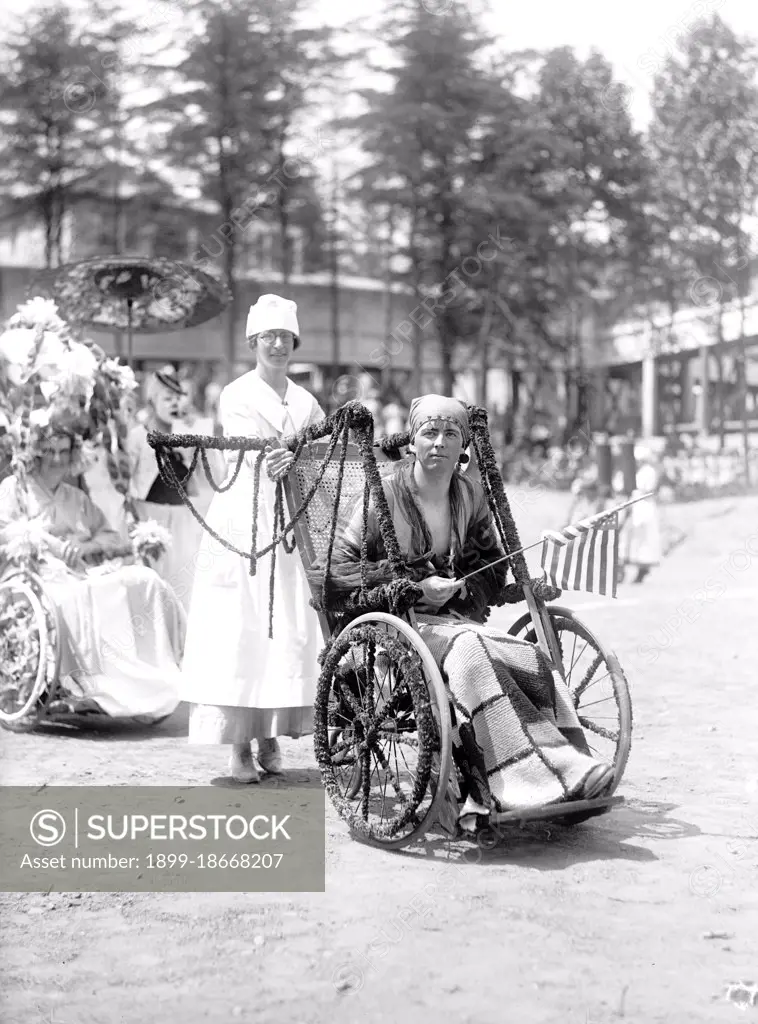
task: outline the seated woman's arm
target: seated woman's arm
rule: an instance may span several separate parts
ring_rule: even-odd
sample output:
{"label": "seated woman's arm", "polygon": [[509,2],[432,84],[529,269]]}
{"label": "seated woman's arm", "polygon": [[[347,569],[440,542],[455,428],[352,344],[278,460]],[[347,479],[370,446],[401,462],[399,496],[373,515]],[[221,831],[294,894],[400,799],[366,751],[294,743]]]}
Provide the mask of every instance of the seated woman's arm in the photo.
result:
{"label": "seated woman's arm", "polygon": [[132,553],[131,545],[126,544],[118,532],[111,527],[102,511],[88,496],[79,492],[77,515],[82,531],[87,533],[88,537],[77,545],[79,554],[84,561],[91,562],[104,558],[111,558]]}
{"label": "seated woman's arm", "polygon": [[477,621],[484,622],[492,605],[500,604],[507,577],[509,563],[503,560],[493,566],[504,554],[492,518],[486,497],[480,492],[463,547],[455,559],[456,576],[460,578],[478,570],[477,575],[466,581],[465,591],[454,597],[444,610],[463,614]]}

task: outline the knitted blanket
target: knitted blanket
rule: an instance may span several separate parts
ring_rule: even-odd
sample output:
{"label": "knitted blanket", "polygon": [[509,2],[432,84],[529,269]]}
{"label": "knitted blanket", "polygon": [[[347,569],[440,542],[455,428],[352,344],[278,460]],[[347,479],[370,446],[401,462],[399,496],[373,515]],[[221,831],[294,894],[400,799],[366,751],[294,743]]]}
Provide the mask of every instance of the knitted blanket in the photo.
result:
{"label": "knitted blanket", "polygon": [[590,756],[566,684],[552,672],[548,659],[537,645],[514,638],[501,630],[454,618],[418,616],[419,632],[438,664],[449,693],[453,726],[454,757],[463,779],[461,815],[538,807],[575,796],[590,772],[600,763]]}

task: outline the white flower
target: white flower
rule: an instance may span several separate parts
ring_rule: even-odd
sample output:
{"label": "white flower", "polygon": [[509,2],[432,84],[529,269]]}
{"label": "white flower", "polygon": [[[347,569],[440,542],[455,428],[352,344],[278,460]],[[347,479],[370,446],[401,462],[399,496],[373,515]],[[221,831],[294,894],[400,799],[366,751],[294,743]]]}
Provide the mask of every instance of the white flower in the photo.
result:
{"label": "white flower", "polygon": [[45,428],[50,424],[51,418],[51,409],[48,407],[33,410],[30,415],[30,425],[34,427]]}
{"label": "white flower", "polygon": [[0,338],[0,360],[6,364],[5,374],[15,387],[25,382],[32,373],[37,373],[42,380],[54,379],[67,355],[68,348],[55,332],[45,331],[32,367],[29,363],[36,343],[37,333],[34,328],[16,328],[5,331]]}
{"label": "white flower", "polygon": [[101,365],[101,371],[105,373],[115,380],[120,390],[125,391],[131,391],[137,388],[138,384],[132,368],[120,363],[116,360],[111,358],[106,358]]}
{"label": "white flower", "polygon": [[67,395],[82,394],[89,403],[94,389],[98,366],[96,358],[90,350],[84,345],[73,342],[61,363],[60,370],[60,389],[62,393]]}
{"label": "white flower", "polygon": [[78,455],[77,467],[81,473],[85,473],[94,467],[100,459],[102,450],[98,445],[91,441],[87,440],[82,442]]}
{"label": "white flower", "polygon": [[3,552],[10,561],[17,562],[41,557],[46,545],[45,528],[40,518],[24,519],[9,524],[4,528],[5,540],[3,547]]}
{"label": "white flower", "polygon": [[57,304],[52,300],[37,296],[18,306],[17,311],[10,319],[8,323],[10,328],[19,327],[43,327],[58,333],[66,328],[66,322],[59,316]]}
{"label": "white flower", "polygon": [[141,558],[148,556],[159,558],[171,547],[172,539],[170,532],[154,520],[136,522],[130,533],[132,546],[136,555]]}

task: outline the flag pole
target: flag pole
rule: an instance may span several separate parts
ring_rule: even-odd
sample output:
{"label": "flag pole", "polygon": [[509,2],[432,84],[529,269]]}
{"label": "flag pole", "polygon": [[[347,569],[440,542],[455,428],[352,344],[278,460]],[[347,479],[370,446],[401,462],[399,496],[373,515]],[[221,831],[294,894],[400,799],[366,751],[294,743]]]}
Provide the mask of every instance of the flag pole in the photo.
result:
{"label": "flag pole", "polygon": [[[577,525],[588,526],[595,522],[608,517],[640,501],[653,496],[655,492],[649,492],[643,495],[630,499],[615,507],[596,514],[575,524],[569,524],[570,526]],[[475,570],[455,582],[462,582],[515,556],[543,544],[544,538],[503,556]]]}
{"label": "flag pole", "polygon": [[541,545],[543,541],[542,539],[501,557],[475,570],[463,577],[454,582],[462,582],[477,574],[503,562],[519,554]]}

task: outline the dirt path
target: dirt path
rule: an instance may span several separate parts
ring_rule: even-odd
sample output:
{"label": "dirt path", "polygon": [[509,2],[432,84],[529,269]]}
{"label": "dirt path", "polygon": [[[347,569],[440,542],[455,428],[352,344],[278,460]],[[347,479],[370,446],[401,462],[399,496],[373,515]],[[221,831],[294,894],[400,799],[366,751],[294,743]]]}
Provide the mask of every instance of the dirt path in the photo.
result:
{"label": "dirt path", "polygon": [[[156,894],[2,895],[3,1022],[73,1024],[161,1021],[320,1024],[331,1022],[569,1022],[573,1024],[758,1021],[758,1004],[743,1011],[724,997],[728,983],[758,981],[758,703],[755,698],[758,657],[758,499],[734,499],[670,509],[668,517],[688,530],[688,538],[643,587],[625,586],[613,604],[580,594],[566,599],[617,650],[631,682],[635,716],[634,744],[622,791],[628,802],[615,813],[571,830],[551,824],[512,832],[493,851],[435,840],[407,853],[391,855],[352,843],[330,810],[328,820],[326,894]],[[206,784],[225,772],[222,756],[187,748],[184,712],[150,732],[115,726],[89,734],[56,729],[33,735],[2,734],[2,784]],[[284,743],[291,780],[318,784],[310,741]],[[544,509],[528,509],[529,536],[539,530]]]}

